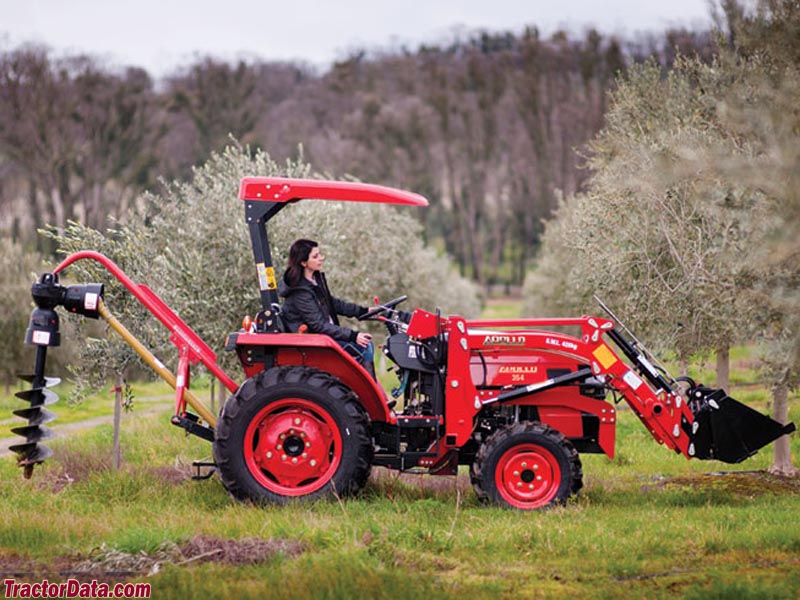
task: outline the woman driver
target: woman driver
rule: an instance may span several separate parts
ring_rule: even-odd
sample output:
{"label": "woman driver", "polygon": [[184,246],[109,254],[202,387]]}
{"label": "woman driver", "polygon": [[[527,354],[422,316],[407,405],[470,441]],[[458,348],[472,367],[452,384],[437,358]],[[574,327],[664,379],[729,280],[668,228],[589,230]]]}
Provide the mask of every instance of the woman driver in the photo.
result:
{"label": "woman driver", "polygon": [[307,326],[309,332],[328,335],[359,361],[372,376],[376,378],[373,361],[374,353],[371,334],[347,328],[339,324],[338,316],[359,317],[367,312],[368,308],[333,297],[330,292],[322,269],[324,258],[316,241],[305,239],[297,239],[289,249],[288,267],[279,286],[279,295],[284,298],[282,312],[285,323],[291,332],[297,332],[302,323]]}

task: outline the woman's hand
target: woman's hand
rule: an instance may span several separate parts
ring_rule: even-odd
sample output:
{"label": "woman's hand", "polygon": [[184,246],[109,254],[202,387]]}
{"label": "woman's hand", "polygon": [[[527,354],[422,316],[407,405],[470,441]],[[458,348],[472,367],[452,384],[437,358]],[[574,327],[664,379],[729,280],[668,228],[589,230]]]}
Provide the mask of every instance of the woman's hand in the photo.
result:
{"label": "woman's hand", "polygon": [[356,339],[356,343],[360,346],[366,348],[369,344],[372,338],[371,334],[362,332],[359,332]]}

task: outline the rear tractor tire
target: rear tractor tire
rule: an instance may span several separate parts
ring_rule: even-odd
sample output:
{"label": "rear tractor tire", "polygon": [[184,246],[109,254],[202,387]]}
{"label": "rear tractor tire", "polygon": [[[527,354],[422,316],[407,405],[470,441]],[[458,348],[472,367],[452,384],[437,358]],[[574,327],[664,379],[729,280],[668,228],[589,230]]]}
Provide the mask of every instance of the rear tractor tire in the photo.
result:
{"label": "rear tractor tire", "polygon": [[370,473],[373,448],[369,434],[369,419],[354,393],[336,378],[320,370],[301,366],[289,366],[270,369],[246,381],[222,408],[216,427],[213,451],[218,473],[224,486],[234,498],[262,504],[274,503],[283,504],[293,499],[310,499],[334,495],[343,496],[355,494],[365,485]]}
{"label": "rear tractor tire", "polygon": [[572,444],[564,435],[547,425],[536,422],[521,422],[506,426],[496,431],[481,446],[470,470],[472,484],[480,499],[502,507],[529,510],[562,504],[582,487],[582,468],[578,453]]}

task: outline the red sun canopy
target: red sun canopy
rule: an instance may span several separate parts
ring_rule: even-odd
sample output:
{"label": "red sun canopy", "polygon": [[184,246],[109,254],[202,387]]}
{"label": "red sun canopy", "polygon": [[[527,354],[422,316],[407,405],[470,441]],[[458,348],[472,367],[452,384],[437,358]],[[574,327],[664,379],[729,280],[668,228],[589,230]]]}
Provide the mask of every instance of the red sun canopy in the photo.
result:
{"label": "red sun canopy", "polygon": [[413,206],[429,206],[427,199],[415,193],[378,185],[352,182],[285,178],[275,177],[246,177],[241,180],[239,198],[248,201],[262,201],[286,203],[304,199],[382,203]]}

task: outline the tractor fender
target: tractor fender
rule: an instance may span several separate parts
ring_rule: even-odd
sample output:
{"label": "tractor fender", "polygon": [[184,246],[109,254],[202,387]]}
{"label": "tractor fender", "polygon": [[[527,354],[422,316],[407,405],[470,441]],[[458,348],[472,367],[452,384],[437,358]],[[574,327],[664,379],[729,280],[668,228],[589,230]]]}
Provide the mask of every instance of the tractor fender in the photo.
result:
{"label": "tractor fender", "polygon": [[382,388],[357,361],[329,336],[320,334],[274,333],[252,333],[240,332],[229,335],[226,344],[226,350],[236,350],[247,378],[253,377],[262,371],[273,367],[297,365],[317,368],[337,378],[354,392],[373,422],[394,422],[395,418],[388,406],[386,394]]}

